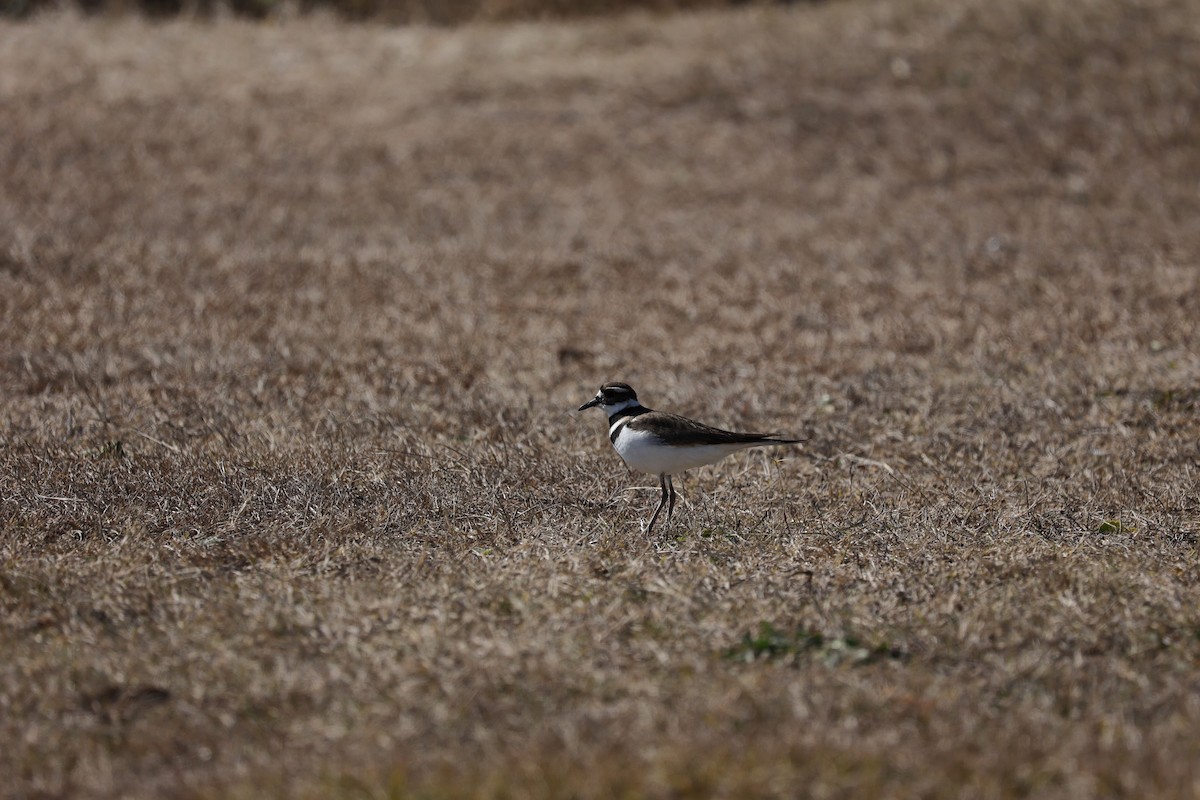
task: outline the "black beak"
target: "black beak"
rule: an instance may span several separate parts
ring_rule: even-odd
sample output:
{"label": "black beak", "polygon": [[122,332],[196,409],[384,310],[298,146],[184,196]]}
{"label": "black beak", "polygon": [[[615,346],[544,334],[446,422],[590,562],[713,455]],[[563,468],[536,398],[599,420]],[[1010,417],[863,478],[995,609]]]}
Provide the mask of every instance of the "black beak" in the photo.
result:
{"label": "black beak", "polygon": [[585,403],[579,407],[578,411],[582,411],[595,406],[599,405],[601,401],[599,397],[597,397]]}

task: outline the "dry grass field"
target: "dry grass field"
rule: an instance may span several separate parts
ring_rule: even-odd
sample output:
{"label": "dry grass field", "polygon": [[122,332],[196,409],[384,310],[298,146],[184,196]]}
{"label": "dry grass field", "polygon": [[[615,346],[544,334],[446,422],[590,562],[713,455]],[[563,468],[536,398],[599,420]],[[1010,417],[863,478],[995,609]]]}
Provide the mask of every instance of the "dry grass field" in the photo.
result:
{"label": "dry grass field", "polygon": [[[823,5],[439,29],[354,26],[319,18],[267,24],[47,16],[0,24],[0,792],[14,798],[970,798],[1200,797],[1200,6],[1193,0],[851,0]],[[807,435],[806,446],[747,453],[685,476],[673,526],[642,532],[659,492],[654,477],[629,475],[609,445],[600,413],[573,411],[606,380],[630,381],[647,403],[720,425]]]}
{"label": "dry grass field", "polygon": [[391,24],[455,25],[484,22],[509,22],[517,20],[575,19],[634,11],[662,13],[743,5],[751,3],[819,3],[845,0],[0,0],[0,16],[21,19],[51,10],[70,10],[95,16],[118,16],[135,12],[157,19],[182,16],[203,20],[233,16],[277,22],[304,14],[321,13],[342,19]]}

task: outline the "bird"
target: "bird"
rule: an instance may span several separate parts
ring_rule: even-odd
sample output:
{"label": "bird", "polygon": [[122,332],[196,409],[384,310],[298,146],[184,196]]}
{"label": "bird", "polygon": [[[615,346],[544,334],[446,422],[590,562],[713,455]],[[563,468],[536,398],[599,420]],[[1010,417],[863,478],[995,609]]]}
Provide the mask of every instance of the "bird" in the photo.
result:
{"label": "bird", "polygon": [[608,416],[609,438],[617,453],[631,469],[659,476],[662,496],[650,519],[646,534],[651,533],[665,504],[667,508],[667,522],[670,523],[676,498],[672,477],[686,470],[714,463],[737,451],[753,447],[798,444],[805,440],[760,433],[733,432],[709,426],[682,416],[650,409],[641,404],[634,389],[626,383],[614,382],[603,384],[593,398],[579,407],[578,412],[597,406]]}

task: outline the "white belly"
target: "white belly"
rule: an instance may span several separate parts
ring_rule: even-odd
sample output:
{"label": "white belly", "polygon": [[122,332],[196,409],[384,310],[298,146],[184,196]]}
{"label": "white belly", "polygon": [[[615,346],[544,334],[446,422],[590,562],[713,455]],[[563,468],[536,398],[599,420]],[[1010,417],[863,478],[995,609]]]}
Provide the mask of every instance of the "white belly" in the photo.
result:
{"label": "white belly", "polygon": [[614,443],[614,448],[631,469],[647,473],[672,475],[690,469],[716,462],[737,451],[754,445],[741,444],[705,445],[672,447],[662,444],[658,438],[644,431],[623,429]]}

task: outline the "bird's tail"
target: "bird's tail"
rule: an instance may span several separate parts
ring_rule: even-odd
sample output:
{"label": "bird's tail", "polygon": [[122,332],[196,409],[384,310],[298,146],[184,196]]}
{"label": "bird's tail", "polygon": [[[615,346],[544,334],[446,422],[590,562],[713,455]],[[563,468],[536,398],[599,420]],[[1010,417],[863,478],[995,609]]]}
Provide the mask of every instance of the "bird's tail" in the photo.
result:
{"label": "bird's tail", "polygon": [[766,435],[754,444],[759,445],[783,445],[803,443],[807,441],[807,438],[785,438],[772,435]]}

